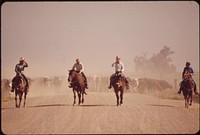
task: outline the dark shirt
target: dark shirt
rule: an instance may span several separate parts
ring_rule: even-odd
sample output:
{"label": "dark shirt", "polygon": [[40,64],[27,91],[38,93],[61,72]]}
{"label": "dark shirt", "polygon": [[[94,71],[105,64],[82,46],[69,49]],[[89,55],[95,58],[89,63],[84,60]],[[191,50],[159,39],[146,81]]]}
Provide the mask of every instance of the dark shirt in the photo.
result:
{"label": "dark shirt", "polygon": [[186,72],[186,71],[190,73],[194,73],[193,69],[190,67],[185,67],[183,71],[182,76],[183,77]]}

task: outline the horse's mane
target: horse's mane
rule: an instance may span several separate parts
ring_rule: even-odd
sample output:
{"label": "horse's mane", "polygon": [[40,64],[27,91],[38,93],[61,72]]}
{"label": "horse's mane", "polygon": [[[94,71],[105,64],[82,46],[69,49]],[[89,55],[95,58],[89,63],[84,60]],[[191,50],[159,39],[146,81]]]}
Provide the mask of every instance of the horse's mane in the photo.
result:
{"label": "horse's mane", "polygon": [[80,87],[85,87],[84,79],[82,75],[78,73],[74,70],[72,70],[70,71],[74,72],[75,80],[76,78],[77,83],[79,83]]}
{"label": "horse's mane", "polygon": [[16,81],[14,85],[16,86],[14,87],[20,88],[23,92],[26,86],[26,82],[23,76],[19,75],[16,76]]}
{"label": "horse's mane", "polygon": [[[115,78],[115,81],[113,83],[114,88],[115,87],[119,85],[123,87],[125,87],[125,82],[122,76],[115,76],[114,80]],[[116,84],[119,83],[121,84]],[[120,78],[121,78],[121,79],[120,80]]]}

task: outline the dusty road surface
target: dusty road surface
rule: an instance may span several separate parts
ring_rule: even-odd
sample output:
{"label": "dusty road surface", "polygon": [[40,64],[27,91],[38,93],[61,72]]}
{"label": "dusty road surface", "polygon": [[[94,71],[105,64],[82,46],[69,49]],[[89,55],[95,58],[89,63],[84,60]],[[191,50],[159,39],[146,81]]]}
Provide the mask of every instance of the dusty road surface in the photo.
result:
{"label": "dusty road surface", "polygon": [[125,93],[124,98],[124,105],[117,107],[116,104],[116,99],[114,93],[100,93],[88,92],[88,94],[85,98],[85,103],[80,106],[72,106],[73,100],[72,91],[67,93],[61,93],[60,95],[38,96],[34,97],[28,96],[26,108],[22,108],[18,109],[14,107],[14,101],[4,102],[2,103],[1,116],[1,130],[6,134],[76,134],[74,133],[89,134],[91,133],[96,134],[134,134],[181,134],[188,133],[192,134],[199,131],[199,104],[195,103],[187,110],[184,106],[184,102],[180,100],[159,99],[154,97],[140,94],[129,93]]}

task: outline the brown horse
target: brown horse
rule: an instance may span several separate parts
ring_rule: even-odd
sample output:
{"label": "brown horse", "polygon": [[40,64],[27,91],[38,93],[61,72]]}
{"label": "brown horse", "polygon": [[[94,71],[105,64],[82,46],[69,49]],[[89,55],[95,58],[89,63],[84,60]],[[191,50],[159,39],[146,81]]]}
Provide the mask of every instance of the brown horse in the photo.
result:
{"label": "brown horse", "polygon": [[[15,83],[13,84],[15,93],[15,102],[16,108],[20,108],[23,94],[24,94],[24,103],[23,107],[25,107],[26,103],[27,88],[26,85],[27,85],[25,80],[22,75],[16,75],[15,80],[16,81],[12,83]],[[19,96],[19,104],[18,102],[17,98],[18,100],[17,96]]]}
{"label": "brown horse", "polygon": [[198,94],[197,90],[196,92],[196,87],[194,81],[190,78],[188,79],[184,79],[180,84],[180,90],[183,91],[183,95],[185,100],[185,107],[187,108],[192,105],[192,98],[193,92],[194,90],[195,94]]}
{"label": "brown horse", "polygon": [[[117,101],[117,106],[124,104],[123,103],[123,98],[124,90],[126,86],[123,76],[120,74],[116,74],[113,79],[114,79],[112,85],[114,89],[116,95]],[[120,98],[119,95],[119,91],[120,93]],[[119,101],[119,97],[120,99],[120,104]]]}
{"label": "brown horse", "polygon": [[75,71],[76,70],[71,69],[73,70],[69,70],[68,82],[71,82],[71,84],[73,91],[74,97],[74,101],[73,105],[77,104],[76,103],[76,92],[78,95],[79,101],[79,105],[82,103],[84,103],[84,97],[86,85],[85,85],[83,76]]}

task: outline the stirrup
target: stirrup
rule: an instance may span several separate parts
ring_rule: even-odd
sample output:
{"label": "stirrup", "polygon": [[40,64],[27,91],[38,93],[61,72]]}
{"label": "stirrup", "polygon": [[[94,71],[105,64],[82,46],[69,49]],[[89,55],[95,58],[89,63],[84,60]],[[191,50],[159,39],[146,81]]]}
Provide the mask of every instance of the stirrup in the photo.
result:
{"label": "stirrup", "polygon": [[14,92],[14,89],[11,89],[10,92]]}

